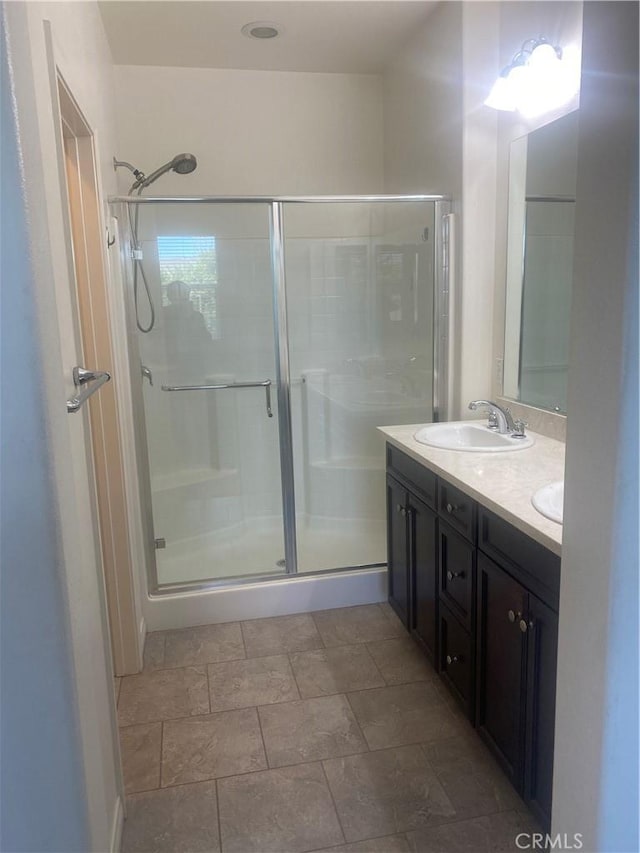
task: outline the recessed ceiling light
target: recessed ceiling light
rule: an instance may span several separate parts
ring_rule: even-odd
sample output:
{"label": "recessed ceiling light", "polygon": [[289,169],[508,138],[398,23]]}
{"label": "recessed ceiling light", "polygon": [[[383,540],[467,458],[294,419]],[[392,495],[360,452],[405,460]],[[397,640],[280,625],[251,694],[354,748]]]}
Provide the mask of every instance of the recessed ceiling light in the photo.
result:
{"label": "recessed ceiling light", "polygon": [[282,32],[282,27],[274,22],[262,21],[254,21],[243,26],[241,30],[242,34],[249,38],[260,39],[272,39],[278,37]]}

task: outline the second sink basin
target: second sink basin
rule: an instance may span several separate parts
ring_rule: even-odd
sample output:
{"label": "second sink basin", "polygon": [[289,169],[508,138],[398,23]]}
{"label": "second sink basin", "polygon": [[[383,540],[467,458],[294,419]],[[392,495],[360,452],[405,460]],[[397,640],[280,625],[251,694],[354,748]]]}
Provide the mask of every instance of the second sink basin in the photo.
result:
{"label": "second sink basin", "polygon": [[544,486],[535,493],[532,498],[532,503],[536,510],[546,517],[560,524],[563,523],[564,481],[557,481]]}
{"label": "second sink basin", "polygon": [[512,438],[510,434],[501,434],[489,429],[485,424],[471,421],[461,421],[430,424],[420,428],[414,435],[415,440],[423,444],[438,448],[471,452],[500,452],[521,450],[534,445],[534,440],[530,435],[523,438]]}

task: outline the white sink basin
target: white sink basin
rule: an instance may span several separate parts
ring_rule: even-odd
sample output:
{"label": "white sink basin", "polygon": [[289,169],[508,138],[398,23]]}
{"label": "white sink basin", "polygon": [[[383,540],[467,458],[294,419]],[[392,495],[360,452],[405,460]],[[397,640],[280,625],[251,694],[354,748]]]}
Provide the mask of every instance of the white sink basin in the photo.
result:
{"label": "white sink basin", "polygon": [[465,421],[430,424],[420,428],[414,435],[415,440],[423,444],[438,448],[471,452],[500,452],[521,450],[534,445],[534,439],[528,435],[523,438],[512,438],[511,435],[501,434],[489,429],[484,423]]}
{"label": "white sink basin", "polygon": [[563,523],[564,481],[558,481],[547,485],[538,490],[532,497],[532,503],[536,510],[549,519],[560,524]]}

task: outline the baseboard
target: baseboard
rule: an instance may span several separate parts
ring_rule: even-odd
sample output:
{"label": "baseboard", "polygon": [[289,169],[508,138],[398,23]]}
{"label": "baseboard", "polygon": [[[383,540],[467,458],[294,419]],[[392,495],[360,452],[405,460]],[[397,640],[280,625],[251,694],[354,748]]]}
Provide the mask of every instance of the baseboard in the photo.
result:
{"label": "baseboard", "polygon": [[112,825],[111,841],[110,848],[110,853],[120,853],[122,842],[122,838],[124,823],[124,808],[122,799],[119,795],[116,800]]}

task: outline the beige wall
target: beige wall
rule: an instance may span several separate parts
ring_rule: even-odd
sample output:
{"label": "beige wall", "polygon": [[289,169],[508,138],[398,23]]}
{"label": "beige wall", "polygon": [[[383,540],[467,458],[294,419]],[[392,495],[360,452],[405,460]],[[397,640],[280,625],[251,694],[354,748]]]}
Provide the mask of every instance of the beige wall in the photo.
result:
{"label": "beige wall", "polygon": [[5,9],[15,83],[35,285],[35,301],[43,359],[43,385],[41,391],[46,407],[48,448],[53,464],[56,509],[60,522],[60,539],[74,662],[75,698],[83,749],[84,784],[87,793],[92,849],[104,851],[118,848],[123,816],[122,786],[103,580],[100,569],[99,546],[89,511],[96,498],[86,471],[80,419],[72,421],[63,404],[73,387],[71,369],[63,355],[77,334],[71,286],[74,280],[65,205],[64,163],[58,145],[55,63],[95,132],[101,185],[107,193],[115,189],[110,161],[115,133],[115,117],[111,57],[96,4],[71,2],[45,3],[6,3]]}
{"label": "beige wall", "polygon": [[638,277],[638,5],[625,2],[588,2],[584,8],[584,46],[577,177],[574,282],[572,297],[568,397],[568,420],[559,637],[554,784],[553,831],[584,834],[584,851],[638,851]]}
{"label": "beige wall", "polygon": [[[198,170],[187,176],[166,175],[152,189],[160,194],[267,194],[341,194],[374,193],[382,191],[382,103],[380,78],[376,75],[280,72],[135,66],[118,66],[115,70],[119,121],[118,156],[148,173],[181,152],[190,151],[198,157]],[[130,173],[121,172],[121,190],[125,191],[132,182]]]}

